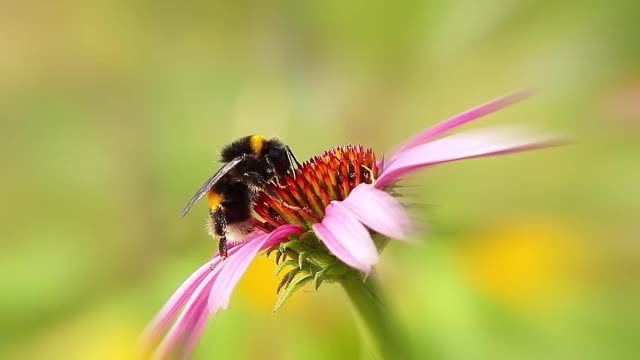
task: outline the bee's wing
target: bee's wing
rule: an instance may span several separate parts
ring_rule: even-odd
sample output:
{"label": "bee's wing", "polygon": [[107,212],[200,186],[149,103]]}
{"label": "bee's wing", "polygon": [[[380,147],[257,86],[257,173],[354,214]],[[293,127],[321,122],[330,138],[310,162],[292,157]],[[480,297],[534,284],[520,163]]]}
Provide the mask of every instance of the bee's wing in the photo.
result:
{"label": "bee's wing", "polygon": [[241,157],[237,157],[229,162],[225,163],[225,165],[221,168],[199,189],[193,196],[185,207],[180,214],[181,217],[185,216],[193,205],[203,197],[222,177],[232,170],[235,166],[244,159]]}

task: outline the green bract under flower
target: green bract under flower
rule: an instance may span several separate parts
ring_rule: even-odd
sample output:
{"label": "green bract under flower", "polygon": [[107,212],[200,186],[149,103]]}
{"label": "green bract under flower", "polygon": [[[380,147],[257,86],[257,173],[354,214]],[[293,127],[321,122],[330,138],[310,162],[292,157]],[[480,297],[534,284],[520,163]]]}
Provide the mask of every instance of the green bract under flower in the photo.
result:
{"label": "green bract under flower", "polygon": [[301,235],[292,235],[292,240],[267,249],[267,254],[276,253],[275,258],[277,265],[276,276],[288,267],[289,271],[283,277],[277,292],[284,290],[275,308],[279,308],[285,300],[299,288],[313,279],[316,289],[323,282],[345,274],[352,270],[332,254],[313,232],[312,225],[321,222],[331,201],[344,201],[357,185],[374,183],[379,171],[375,154],[372,149],[359,145],[347,145],[331,149],[307,161],[278,183],[273,183],[259,195],[254,208],[255,213],[262,219],[256,219],[258,229],[268,233],[283,225],[292,224],[298,225],[306,231]]}

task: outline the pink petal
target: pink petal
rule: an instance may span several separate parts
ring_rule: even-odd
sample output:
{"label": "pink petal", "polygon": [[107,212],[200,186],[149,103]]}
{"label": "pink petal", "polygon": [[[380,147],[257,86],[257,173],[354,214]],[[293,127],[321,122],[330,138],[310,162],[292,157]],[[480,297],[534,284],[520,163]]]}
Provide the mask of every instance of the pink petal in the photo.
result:
{"label": "pink petal", "polygon": [[360,222],[377,232],[390,238],[401,240],[405,238],[407,232],[411,231],[412,227],[410,219],[404,208],[399,201],[385,191],[377,189],[373,186],[366,184],[359,184],[348,196],[342,203],[346,209],[350,211]]}
{"label": "pink petal", "polygon": [[398,147],[398,148],[391,157],[387,165],[388,166],[401,156],[402,153],[408,150],[426,142],[450,130],[476,119],[511,105],[531,95],[532,91],[528,90],[522,90],[493,100],[489,102],[464,112],[446,120],[424,131],[410,139]]}
{"label": "pink petal", "polygon": [[317,223],[312,225],[314,231],[332,253],[347,265],[367,273],[371,271],[371,266],[377,263],[379,258],[376,246],[366,228],[358,221],[356,217],[339,202],[333,200],[326,210],[326,214],[321,223]]}
{"label": "pink petal", "polygon": [[283,242],[287,241],[287,236],[294,233],[301,233],[302,229],[296,225],[283,225],[266,236],[259,237],[247,243],[232,257],[231,256],[224,262],[224,266],[217,281],[212,286],[208,303],[209,312],[215,313],[220,309],[227,309],[232,292],[242,276],[258,253],[260,251]]}
{"label": "pink petal", "polygon": [[199,303],[198,308],[195,313],[196,314],[192,319],[190,323],[190,329],[186,335],[180,352],[181,354],[180,358],[189,358],[191,354],[195,348],[206,326],[210,313],[208,309],[208,301],[202,301]]}
{"label": "pink petal", "polygon": [[[184,344],[184,340],[189,334],[193,326],[194,320],[200,318],[207,309],[202,305],[206,304],[210,290],[219,275],[220,269],[224,267],[224,263],[210,271],[198,286],[193,294],[189,299],[183,311],[153,354],[152,359],[155,360],[167,359],[174,353],[175,349],[180,347]],[[235,248],[241,248],[241,245]]]}
{"label": "pink petal", "polygon": [[[267,248],[285,240],[287,235],[301,231],[299,227],[294,225],[285,225],[268,235],[263,233],[257,234],[258,236],[249,241],[237,245],[229,250],[229,257],[222,263],[217,255],[212,261],[204,265],[195,273],[200,274],[204,268],[204,276],[194,290],[188,295],[189,299],[185,306],[183,311],[153,354],[153,359],[166,359],[178,349],[182,358],[187,358],[195,347],[211,313],[212,308],[208,305],[214,292],[213,288],[218,287],[222,284],[229,284],[229,272],[233,277],[234,271],[238,271],[236,283],[248,266],[248,262],[243,270],[238,268],[238,263],[248,259],[249,263],[255,256],[249,258],[246,254],[256,248],[260,250]],[[230,287],[226,301],[228,305],[228,298],[235,284]],[[215,266],[213,270],[209,270],[212,264]],[[160,333],[161,328],[154,331]]]}
{"label": "pink petal", "polygon": [[[149,349],[154,344],[187,301],[194,293],[200,284],[210,272],[210,268],[218,265],[220,261],[220,257],[216,255],[209,261],[196,270],[173,294],[146,328],[141,337],[142,341],[142,345],[145,349]],[[237,251],[236,247],[229,249],[229,257]]]}
{"label": "pink petal", "polygon": [[401,153],[401,155],[395,162],[388,166],[378,178],[375,187],[383,188],[406,174],[424,167],[440,163],[470,158],[509,153],[556,145],[560,143],[559,139],[549,136],[542,136],[512,129],[497,129],[491,130],[475,131],[447,137],[414,147]]}
{"label": "pink petal", "polygon": [[143,333],[142,338],[144,342],[143,346],[147,348],[151,347],[158,339],[180,309],[185,304],[196,288],[210,271],[210,267],[213,262],[213,260],[203,265],[197,270],[178,288],[159,312],[147,327]]}

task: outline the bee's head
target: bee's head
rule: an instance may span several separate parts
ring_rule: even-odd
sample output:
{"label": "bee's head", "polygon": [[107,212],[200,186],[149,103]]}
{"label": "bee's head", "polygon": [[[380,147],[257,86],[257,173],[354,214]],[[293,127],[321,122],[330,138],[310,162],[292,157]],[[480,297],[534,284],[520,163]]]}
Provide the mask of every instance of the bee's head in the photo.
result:
{"label": "bee's head", "polygon": [[265,142],[264,147],[262,153],[268,163],[272,165],[277,175],[282,175],[283,177],[292,166],[290,149],[277,139],[270,139]]}

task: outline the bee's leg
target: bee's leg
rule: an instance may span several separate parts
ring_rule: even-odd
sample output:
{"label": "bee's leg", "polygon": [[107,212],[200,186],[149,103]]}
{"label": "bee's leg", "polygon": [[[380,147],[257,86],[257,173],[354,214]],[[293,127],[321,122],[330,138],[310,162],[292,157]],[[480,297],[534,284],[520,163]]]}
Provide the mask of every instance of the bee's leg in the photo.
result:
{"label": "bee's leg", "polygon": [[222,260],[227,259],[227,251],[226,230],[227,222],[224,211],[222,207],[218,207],[218,209],[210,212],[211,217],[213,224],[213,229],[216,235],[220,237],[219,242],[219,254]]}
{"label": "bee's leg", "polygon": [[273,189],[269,188],[265,188],[263,191],[272,197],[276,199],[277,199],[281,198],[279,196]]}
{"label": "bee's leg", "polygon": [[222,260],[226,259],[228,255],[227,254],[227,244],[226,237],[224,236],[222,236],[219,241],[219,253]]}
{"label": "bee's leg", "polygon": [[270,188],[265,188],[264,191],[266,193],[274,199],[275,199],[283,206],[293,210],[301,210],[303,209],[297,206],[293,205],[292,205],[283,200],[275,191]]}

